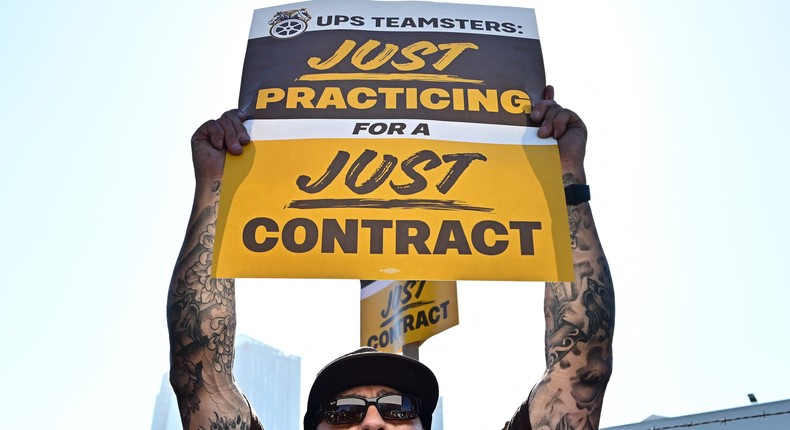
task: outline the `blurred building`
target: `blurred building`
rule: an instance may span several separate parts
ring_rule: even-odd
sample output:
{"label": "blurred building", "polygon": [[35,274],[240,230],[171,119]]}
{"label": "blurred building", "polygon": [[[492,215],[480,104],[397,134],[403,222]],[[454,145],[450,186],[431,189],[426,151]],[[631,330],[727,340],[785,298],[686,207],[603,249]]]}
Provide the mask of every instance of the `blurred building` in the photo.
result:
{"label": "blurred building", "polygon": [[443,401],[442,397],[439,397],[438,402],[433,414],[432,423],[432,430],[443,430]]}
{"label": "blurred building", "polygon": [[[299,430],[301,426],[300,405],[300,383],[301,361],[299,357],[285,354],[278,350],[245,335],[238,335],[236,339],[236,352],[234,366],[234,374],[238,385],[244,393],[257,413],[266,430]],[[160,391],[157,397],[151,430],[182,430],[176,399],[165,373]]]}
{"label": "blurred building", "polygon": [[748,406],[676,417],[651,416],[639,423],[611,427],[601,430],[665,430],[674,429],[709,430],[790,430],[790,399],[781,401],[766,403],[753,403]]}
{"label": "blurred building", "polygon": [[300,383],[301,361],[300,357],[285,354],[263,343],[244,335],[238,335],[236,343],[236,354],[234,368],[234,373],[238,385],[248,398],[266,430],[297,430],[301,428],[302,418],[300,414]]}

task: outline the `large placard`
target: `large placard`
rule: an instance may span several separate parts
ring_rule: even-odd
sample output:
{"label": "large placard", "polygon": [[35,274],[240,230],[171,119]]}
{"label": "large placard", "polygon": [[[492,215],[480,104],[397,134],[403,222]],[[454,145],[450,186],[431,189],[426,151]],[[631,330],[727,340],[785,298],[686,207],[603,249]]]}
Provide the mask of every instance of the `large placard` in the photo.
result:
{"label": "large placard", "polygon": [[294,4],[255,10],[243,72],[239,107],[254,118],[245,123],[253,141],[240,156],[227,156],[213,271],[217,277],[278,277],[452,280],[465,279],[572,280],[568,227],[555,140],[538,139],[536,125],[528,121],[532,106],[541,96],[546,81],[533,9],[418,2],[343,1]]}

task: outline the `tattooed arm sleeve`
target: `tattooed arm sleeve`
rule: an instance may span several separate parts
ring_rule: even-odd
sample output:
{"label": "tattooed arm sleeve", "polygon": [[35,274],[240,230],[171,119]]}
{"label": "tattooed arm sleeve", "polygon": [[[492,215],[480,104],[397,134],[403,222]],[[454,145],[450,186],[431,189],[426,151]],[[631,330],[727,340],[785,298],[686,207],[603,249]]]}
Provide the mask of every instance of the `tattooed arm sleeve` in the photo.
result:
{"label": "tattooed arm sleeve", "polygon": [[[533,390],[528,402],[530,419],[533,429],[598,429],[604,392],[612,370],[612,339],[614,324],[614,293],[608,265],[596,231],[589,203],[583,203],[576,206],[568,206],[568,210],[575,275],[575,281],[570,283],[546,283],[544,305],[546,327],[545,341],[547,371]],[[566,174],[563,179],[565,184],[584,183],[583,175]]]}
{"label": "tattooed arm sleeve", "polygon": [[[176,395],[184,429],[250,429],[251,411],[246,400],[236,386],[232,374],[234,351],[235,317],[234,280],[210,278],[222,170],[224,162],[224,147],[217,144],[222,133],[227,137],[229,126],[223,129],[222,122],[230,123],[230,115],[238,116],[234,111],[230,111],[218,120],[206,122],[193,136],[192,147],[196,176],[196,188],[193,206],[184,241],[174,269],[167,297],[167,317],[170,345],[170,381]],[[241,125],[237,119],[233,124]]]}
{"label": "tattooed arm sleeve", "polygon": [[[604,392],[612,371],[612,340],[614,325],[614,294],[607,262],[597,233],[589,203],[567,207],[575,275],[574,283],[546,283],[544,309],[546,325],[545,342],[546,372],[505,428],[509,430],[570,430],[575,429],[598,430]],[[554,88],[548,85],[544,92],[544,99],[532,107],[531,120],[541,123],[537,135],[542,138],[554,137],[557,141],[564,185],[587,183],[584,165],[587,141],[587,127],[576,113],[557,104],[554,100]]]}

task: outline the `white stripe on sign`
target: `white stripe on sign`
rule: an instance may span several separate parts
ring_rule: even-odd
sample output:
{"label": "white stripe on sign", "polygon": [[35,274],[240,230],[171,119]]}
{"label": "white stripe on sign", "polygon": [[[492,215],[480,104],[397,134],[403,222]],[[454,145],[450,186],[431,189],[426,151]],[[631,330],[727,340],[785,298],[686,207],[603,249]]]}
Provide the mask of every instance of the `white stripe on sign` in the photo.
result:
{"label": "white stripe on sign", "polygon": [[538,127],[509,126],[505,125],[465,123],[446,121],[423,120],[381,119],[368,120],[338,119],[268,119],[264,120],[247,120],[244,125],[253,141],[324,139],[340,138],[345,139],[396,139],[411,138],[476,143],[519,145],[556,145],[556,140],[539,138],[537,134]]}
{"label": "white stripe on sign", "polygon": [[296,11],[303,9],[307,14],[293,18],[306,20],[306,32],[330,30],[347,30],[450,33],[458,33],[531,39],[539,39],[534,9],[476,5],[465,5],[418,1],[386,2],[355,0],[339,1],[302,2],[255,10],[249,39],[269,37],[273,22],[277,22],[277,17],[284,18],[282,12]]}

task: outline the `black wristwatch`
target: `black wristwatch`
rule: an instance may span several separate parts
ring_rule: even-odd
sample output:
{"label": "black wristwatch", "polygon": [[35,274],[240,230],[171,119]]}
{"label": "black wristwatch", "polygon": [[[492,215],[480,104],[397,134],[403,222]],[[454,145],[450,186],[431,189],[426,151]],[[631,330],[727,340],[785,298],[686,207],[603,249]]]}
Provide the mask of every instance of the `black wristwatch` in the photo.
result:
{"label": "black wristwatch", "polygon": [[577,205],[581,203],[588,202],[590,199],[590,187],[585,184],[572,184],[564,187],[565,193],[566,205]]}

